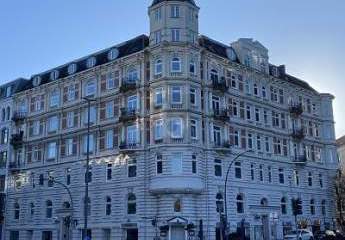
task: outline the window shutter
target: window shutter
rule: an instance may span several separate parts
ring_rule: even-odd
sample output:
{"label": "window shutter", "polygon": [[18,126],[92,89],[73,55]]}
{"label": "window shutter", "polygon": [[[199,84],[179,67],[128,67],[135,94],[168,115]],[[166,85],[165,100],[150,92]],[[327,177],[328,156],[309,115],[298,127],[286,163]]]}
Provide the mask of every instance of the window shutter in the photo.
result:
{"label": "window shutter", "polygon": [[63,130],[67,128],[67,113],[64,112],[62,115],[62,128]]}
{"label": "window shutter", "polygon": [[62,158],[66,156],[66,140],[62,140],[61,143],[60,154]]}
{"label": "window shutter", "polygon": [[63,92],[63,100],[65,104],[68,100],[68,87],[64,87]]}
{"label": "window shutter", "polygon": [[30,103],[30,112],[34,112],[35,110],[35,105],[36,97],[32,97]]}
{"label": "window shutter", "polygon": [[79,114],[77,110],[74,111],[74,116],[73,123],[74,127],[77,127],[78,125],[78,118]]}
{"label": "window shutter", "polygon": [[76,101],[79,97],[79,85],[77,82],[75,85],[75,99]]}
{"label": "window shutter", "polygon": [[241,102],[240,103],[240,118],[243,119],[245,118],[245,114],[244,103],[243,101]]}
{"label": "window shutter", "polygon": [[241,130],[241,148],[246,149],[246,130]]}
{"label": "window shutter", "polygon": [[76,155],[77,153],[78,139],[78,137],[74,137],[73,140],[73,146],[72,151],[73,155]]}
{"label": "window shutter", "polygon": [[105,91],[106,89],[106,82],[107,78],[106,80],[106,76],[107,75],[103,74],[101,76],[101,91]]}
{"label": "window shutter", "polygon": [[100,133],[100,137],[99,141],[100,151],[106,150],[105,149],[105,131],[101,131]]}
{"label": "window shutter", "polygon": [[104,102],[103,101],[100,105],[100,119],[101,121],[105,120],[106,116],[106,108],[105,110],[106,106],[106,103]]}
{"label": "window shutter", "polygon": [[234,146],[235,141],[234,140],[234,134],[233,136],[234,132],[234,128],[232,127],[229,128],[230,141],[230,145],[233,146]]}

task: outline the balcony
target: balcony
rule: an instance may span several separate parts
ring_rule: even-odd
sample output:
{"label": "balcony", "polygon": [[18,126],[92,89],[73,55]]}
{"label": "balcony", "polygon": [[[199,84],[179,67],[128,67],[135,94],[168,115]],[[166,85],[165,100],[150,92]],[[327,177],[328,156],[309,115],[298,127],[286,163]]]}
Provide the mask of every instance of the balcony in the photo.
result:
{"label": "balcony", "polygon": [[204,189],[205,189],[205,185],[201,177],[197,176],[186,176],[181,174],[176,176],[171,175],[171,176],[168,175],[156,176],[151,179],[149,185],[149,190],[152,194],[156,195],[163,194],[190,194],[192,193],[197,194],[201,194]]}
{"label": "balcony", "polygon": [[230,120],[230,116],[227,109],[216,109],[215,108],[214,113],[213,115],[216,120],[223,121],[228,121]]}
{"label": "balcony", "polygon": [[23,142],[24,132],[22,131],[19,132],[21,133],[14,134],[13,133],[10,141],[10,143],[14,148],[18,148],[22,146]]}
{"label": "balcony", "polygon": [[229,141],[225,141],[221,142],[215,142],[214,144],[214,148],[219,149],[230,149],[231,146]]}
{"label": "balcony", "polygon": [[137,150],[140,146],[140,144],[139,143],[135,143],[123,141],[123,142],[120,143],[119,148],[121,152],[126,151]]}
{"label": "balcony", "polygon": [[305,137],[304,130],[303,128],[299,128],[297,129],[293,129],[291,134],[292,138],[294,138],[296,140],[301,140]]}
{"label": "balcony", "polygon": [[9,165],[8,169],[10,170],[8,171],[14,172],[18,172],[20,169],[20,164],[16,162],[10,162]]}
{"label": "balcony", "polygon": [[305,165],[307,162],[307,156],[304,154],[297,156],[293,159],[293,163],[295,163],[297,165]]}
{"label": "balcony", "polygon": [[136,120],[137,116],[138,116],[137,113],[136,109],[122,108],[120,110],[121,113],[120,114],[119,121],[122,122],[132,121]]}
{"label": "balcony", "polygon": [[221,80],[213,80],[212,82],[212,86],[214,90],[223,91],[221,92],[226,92],[228,90],[228,86],[227,85],[224,77],[221,77]]}
{"label": "balcony", "polygon": [[12,121],[15,121],[13,122],[18,123],[24,121],[27,115],[27,113],[25,112],[16,111],[16,113],[15,111],[12,117]]}
{"label": "balcony", "polygon": [[120,88],[120,92],[123,93],[134,90],[138,87],[138,80],[134,81],[124,80],[126,81],[123,81]]}
{"label": "balcony", "polygon": [[301,103],[297,104],[291,104],[289,108],[290,114],[294,115],[295,116],[300,116],[303,112],[303,107]]}

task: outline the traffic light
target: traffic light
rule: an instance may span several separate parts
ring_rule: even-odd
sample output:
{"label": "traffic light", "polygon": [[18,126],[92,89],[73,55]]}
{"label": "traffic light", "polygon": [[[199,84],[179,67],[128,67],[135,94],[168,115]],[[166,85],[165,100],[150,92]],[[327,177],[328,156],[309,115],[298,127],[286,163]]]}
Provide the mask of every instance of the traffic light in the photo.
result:
{"label": "traffic light", "polygon": [[302,203],[301,199],[297,198],[299,199],[292,199],[292,206],[293,214],[294,216],[301,215],[303,214],[302,207]]}

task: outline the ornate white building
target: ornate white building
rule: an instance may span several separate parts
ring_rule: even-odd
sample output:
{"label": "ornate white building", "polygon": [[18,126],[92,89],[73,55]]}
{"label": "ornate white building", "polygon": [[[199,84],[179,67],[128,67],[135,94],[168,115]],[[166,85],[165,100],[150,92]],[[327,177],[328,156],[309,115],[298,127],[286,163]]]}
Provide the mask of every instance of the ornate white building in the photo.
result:
{"label": "ornate white building", "polygon": [[[243,226],[251,239],[282,239],[284,231],[295,227],[295,221],[291,207],[291,198],[301,198],[303,205],[303,215],[298,216],[298,223],[315,229],[333,225],[334,212],[331,177],[338,165],[333,122],[332,95],[319,93],[303,81],[286,73],[285,67],[269,63],[268,50],[258,42],[251,39],[240,39],[229,46],[198,34],[198,8],[194,0],[154,0],[149,8],[150,36],[142,35],[128,41],[34,76],[21,84],[21,88],[13,97],[12,145],[10,158],[6,207],[6,239],[15,240],[33,239],[52,240],[81,239],[84,214],[83,210],[85,181],[89,181],[90,191],[88,203],[89,233],[93,239],[108,239],[147,240],[159,235],[164,240],[198,239],[198,234],[202,232],[204,239],[211,240],[219,239],[219,218],[224,209],[224,188],[225,176],[230,163],[238,154],[242,154],[231,168],[227,191],[228,218],[231,233]],[[91,132],[90,137],[91,173],[85,177],[87,134],[87,105],[83,97],[96,99],[91,106]]]}

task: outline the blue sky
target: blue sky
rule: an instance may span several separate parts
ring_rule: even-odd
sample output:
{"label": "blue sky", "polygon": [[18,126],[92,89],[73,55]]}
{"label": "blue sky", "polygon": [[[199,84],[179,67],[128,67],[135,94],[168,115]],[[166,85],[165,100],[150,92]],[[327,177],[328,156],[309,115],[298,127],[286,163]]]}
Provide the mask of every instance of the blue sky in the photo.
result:
{"label": "blue sky", "polygon": [[[200,16],[200,33],[209,36],[225,43],[229,43],[241,37],[250,37],[258,40],[269,49],[270,61],[275,64],[286,64],[288,72],[307,81],[320,92],[328,92],[334,94],[336,98],[334,105],[337,137],[345,134],[345,97],[344,93],[345,41],[345,0],[290,0],[286,1],[278,0],[196,0],[201,9]],[[152,0],[40,0],[27,1],[19,0],[0,0],[0,84],[4,83],[19,77],[29,77],[34,74],[108,47],[144,33],[147,34],[149,29],[147,13],[147,8]]]}

